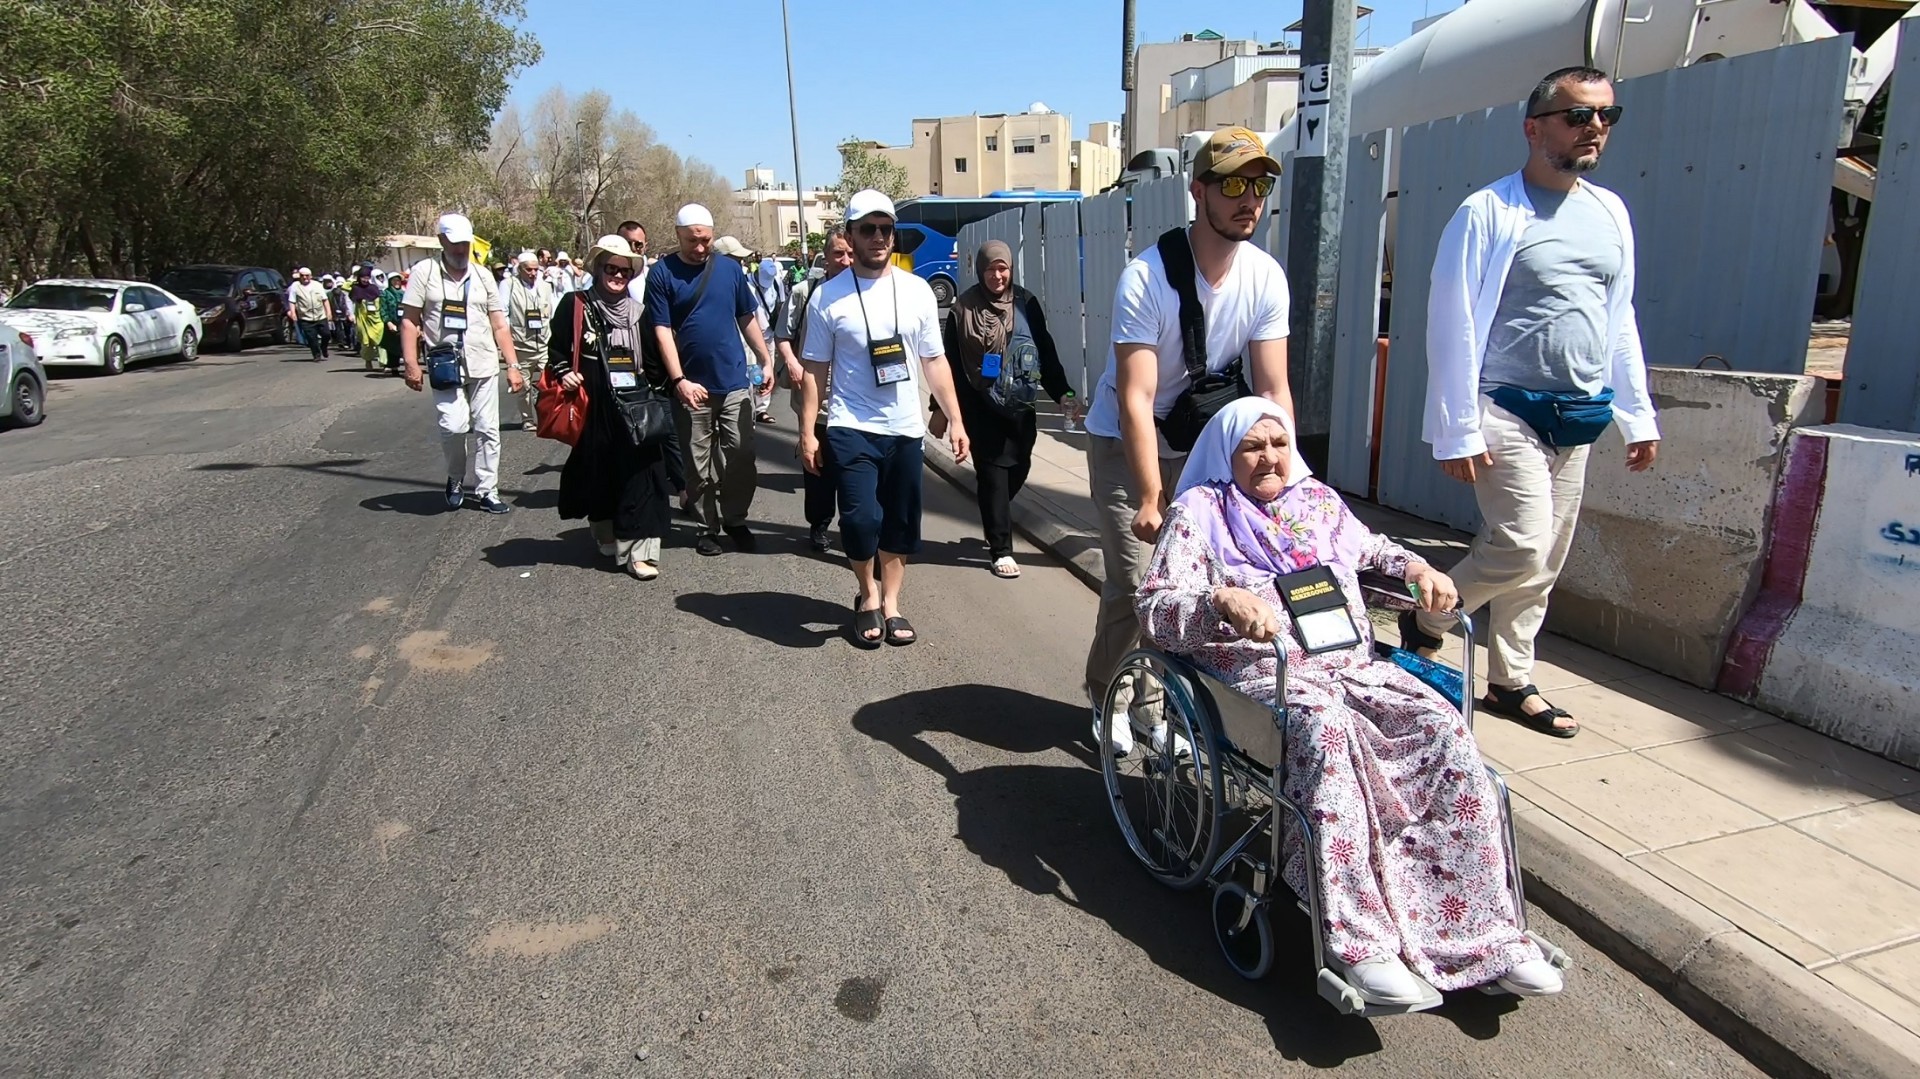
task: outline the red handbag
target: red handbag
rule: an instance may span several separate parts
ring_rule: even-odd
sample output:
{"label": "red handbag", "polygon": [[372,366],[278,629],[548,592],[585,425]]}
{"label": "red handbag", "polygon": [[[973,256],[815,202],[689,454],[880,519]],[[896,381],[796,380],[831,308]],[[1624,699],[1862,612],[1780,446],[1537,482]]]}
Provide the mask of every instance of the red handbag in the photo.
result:
{"label": "red handbag", "polygon": [[[585,430],[589,401],[584,383],[572,389],[567,389],[549,365],[542,370],[535,400],[537,419],[536,433],[539,437],[560,441],[570,446],[577,444]],[[575,316],[575,331],[572,350],[572,371],[580,372],[580,355],[584,330],[584,301],[577,306]]]}

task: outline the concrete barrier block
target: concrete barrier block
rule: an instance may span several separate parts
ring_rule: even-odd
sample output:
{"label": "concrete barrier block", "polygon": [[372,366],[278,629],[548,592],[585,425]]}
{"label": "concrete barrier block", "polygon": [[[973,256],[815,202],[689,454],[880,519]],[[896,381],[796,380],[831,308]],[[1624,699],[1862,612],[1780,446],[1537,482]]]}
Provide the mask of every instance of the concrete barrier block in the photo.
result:
{"label": "concrete barrier block", "polygon": [[1833,424],[1794,432],[1779,492],[1763,590],[1739,628],[1722,673],[1720,689],[1835,738],[1910,766],[1920,766],[1920,669],[1912,660],[1920,646],[1920,435]]}
{"label": "concrete barrier block", "polygon": [[1591,451],[1581,516],[1568,561],[1551,599],[1549,629],[1705,689],[1715,685],[1728,641],[1757,588],[1775,479],[1790,429],[1820,419],[1818,379],[1795,376],[1652,367],[1648,373],[1664,436],[1656,465],[1647,473],[1628,473],[1621,439],[1610,431]]}

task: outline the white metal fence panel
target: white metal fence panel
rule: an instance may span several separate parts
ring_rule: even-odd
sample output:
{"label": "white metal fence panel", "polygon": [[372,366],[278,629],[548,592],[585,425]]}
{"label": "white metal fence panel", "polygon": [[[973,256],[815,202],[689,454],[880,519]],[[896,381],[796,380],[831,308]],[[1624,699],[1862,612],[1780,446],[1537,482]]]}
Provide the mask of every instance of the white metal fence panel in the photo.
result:
{"label": "white metal fence panel", "polygon": [[1137,184],[1132,190],[1132,234],[1129,250],[1134,256],[1142,253],[1154,244],[1160,235],[1170,229],[1183,228],[1191,221],[1187,177],[1181,173]]}
{"label": "white metal fence panel", "polygon": [[1395,147],[1388,131],[1352,138],[1349,145],[1337,293],[1336,325],[1327,480],[1332,486],[1366,497],[1371,495],[1373,405],[1375,401],[1377,342],[1391,154]]}
{"label": "white metal fence panel", "polygon": [[1029,280],[1028,287],[1038,293],[1048,326],[1069,381],[1083,400],[1089,399],[1092,387],[1088,366],[1084,317],[1081,245],[1080,203],[1076,200],[1048,203],[1041,211],[1042,275],[1037,288]]}
{"label": "white metal fence panel", "polygon": [[1920,20],[1907,18],[1899,26],[1898,62],[1892,77],[1875,188],[1860,265],[1850,343],[1846,356],[1844,389],[1837,417],[1842,422],[1903,431],[1920,431],[1920,324],[1920,307],[1911,294],[1920,277]]}
{"label": "white metal fence panel", "polygon": [[[1704,354],[1721,354],[1735,369],[1795,373],[1803,371],[1850,43],[1838,37],[1624,81],[1616,89],[1627,118],[1615,133],[1595,181],[1619,193],[1634,214],[1637,260],[1636,309],[1649,364],[1693,367]],[[1466,195],[1521,166],[1525,153],[1518,103],[1408,128],[1402,143],[1394,243],[1394,296],[1378,498],[1395,508],[1467,529],[1479,524],[1470,488],[1443,479],[1420,436],[1426,382],[1425,325],[1429,273],[1440,233]]]}
{"label": "white metal fence panel", "polygon": [[1118,279],[1128,260],[1128,192],[1122,188],[1082,200],[1080,204],[1083,258],[1085,348],[1089,398],[1093,387],[1104,372],[1111,349],[1111,327],[1113,298]]}
{"label": "white metal fence panel", "polygon": [[973,253],[990,237],[988,220],[984,219],[961,227],[955,238],[955,257],[959,291],[963,292],[971,287],[977,280],[973,265]]}
{"label": "white metal fence panel", "polygon": [[[986,220],[988,239],[995,239],[1007,243],[1013,254],[1012,268],[1016,280],[1027,280],[1030,272],[1036,279],[1040,272],[1037,253],[1029,265],[1026,241],[1027,229],[1027,207],[1021,207],[996,214]],[[1038,229],[1038,215],[1036,211],[1033,224],[1036,233]],[[969,261],[973,260],[974,251],[970,250],[965,254]]]}

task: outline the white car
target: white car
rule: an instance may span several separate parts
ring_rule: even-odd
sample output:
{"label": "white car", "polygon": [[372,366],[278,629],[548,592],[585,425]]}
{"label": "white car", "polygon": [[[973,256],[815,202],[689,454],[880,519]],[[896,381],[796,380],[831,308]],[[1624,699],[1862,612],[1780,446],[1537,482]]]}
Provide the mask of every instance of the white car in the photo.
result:
{"label": "white car", "polygon": [[148,283],[93,279],[51,279],[34,283],[0,309],[0,323],[31,336],[36,357],[43,366],[86,366],[103,368],[107,374],[121,374],[130,362],[172,355],[190,361],[197,357],[203,330],[200,316],[192,304]]}

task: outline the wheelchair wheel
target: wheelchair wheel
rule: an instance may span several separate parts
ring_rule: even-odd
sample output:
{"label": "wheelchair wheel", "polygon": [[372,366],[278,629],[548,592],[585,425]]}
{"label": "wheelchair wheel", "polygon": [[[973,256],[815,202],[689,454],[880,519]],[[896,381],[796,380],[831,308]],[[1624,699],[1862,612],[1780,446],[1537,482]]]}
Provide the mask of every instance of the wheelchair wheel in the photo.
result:
{"label": "wheelchair wheel", "polygon": [[1126,657],[1110,686],[1102,712],[1103,717],[1122,716],[1131,725],[1134,743],[1125,755],[1114,755],[1105,730],[1098,732],[1103,775],[1112,813],[1129,848],[1151,874],[1169,887],[1188,890],[1206,879],[1219,852],[1224,798],[1220,744],[1208,701],[1192,693],[1192,681],[1179,675],[1179,663],[1149,650],[1139,650]]}
{"label": "wheelchair wheel", "polygon": [[1236,973],[1249,980],[1260,980],[1269,972],[1274,955],[1272,931],[1265,904],[1254,899],[1246,889],[1236,882],[1226,882],[1214,891],[1212,903],[1213,925],[1216,939],[1226,960]]}

